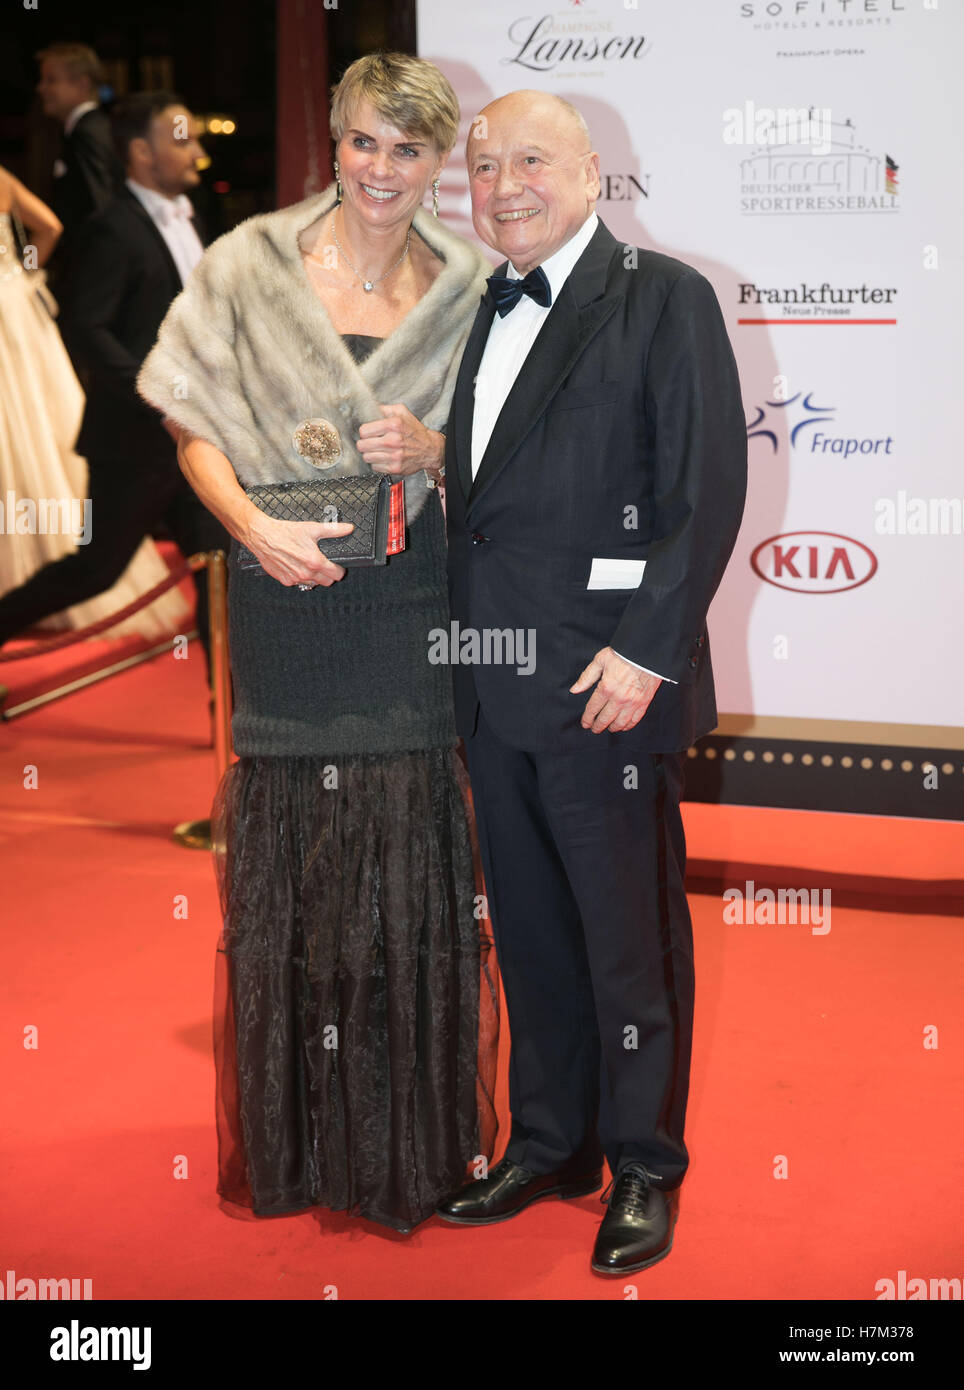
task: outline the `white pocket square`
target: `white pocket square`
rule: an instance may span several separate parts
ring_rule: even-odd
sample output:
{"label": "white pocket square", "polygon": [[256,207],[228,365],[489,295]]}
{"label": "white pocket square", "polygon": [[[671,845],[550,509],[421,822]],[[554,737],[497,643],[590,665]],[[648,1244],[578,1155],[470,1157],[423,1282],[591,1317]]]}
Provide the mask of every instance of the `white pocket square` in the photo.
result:
{"label": "white pocket square", "polygon": [[605,558],[593,557],[587,590],[614,589],[634,589],[642,582],[646,561],[624,558]]}

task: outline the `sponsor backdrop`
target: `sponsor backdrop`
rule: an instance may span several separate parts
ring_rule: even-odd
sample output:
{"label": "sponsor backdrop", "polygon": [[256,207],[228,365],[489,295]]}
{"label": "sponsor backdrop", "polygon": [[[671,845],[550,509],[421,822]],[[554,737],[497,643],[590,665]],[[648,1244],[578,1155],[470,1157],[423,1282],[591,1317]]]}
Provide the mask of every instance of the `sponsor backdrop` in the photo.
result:
{"label": "sponsor backdrop", "polygon": [[[803,743],[827,750],[802,766],[885,770],[909,792],[929,771],[922,750],[935,754],[940,778],[964,784],[962,503],[964,496],[957,415],[961,279],[961,184],[954,155],[957,70],[964,26],[958,4],[921,0],[573,0],[561,5],[499,0],[453,8],[450,0],[418,0],[418,52],[438,63],[458,91],[463,110],[462,142],[443,177],[441,211],[456,229],[473,237],[462,148],[473,117],[486,102],[514,88],[537,88],[566,96],[585,114],[602,166],[601,218],[623,242],[672,254],[700,269],[715,286],[739,363],[749,438],[750,486],[745,522],[728,572],[709,616],[723,733],[732,737],[728,757],[801,768]],[[947,815],[958,796],[932,795],[915,814]],[[874,791],[872,809],[899,809],[891,794]],[[821,795],[793,792],[788,804],[820,804]],[[825,786],[841,803],[836,777]]]}

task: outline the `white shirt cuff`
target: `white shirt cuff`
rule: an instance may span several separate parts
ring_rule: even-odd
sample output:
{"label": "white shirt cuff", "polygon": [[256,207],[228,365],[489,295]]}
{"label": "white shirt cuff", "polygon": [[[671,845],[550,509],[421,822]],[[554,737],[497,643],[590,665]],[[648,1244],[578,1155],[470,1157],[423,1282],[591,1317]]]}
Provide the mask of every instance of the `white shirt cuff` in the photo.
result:
{"label": "white shirt cuff", "polygon": [[679,683],[669,678],[667,678],[626,658],[622,657],[620,653],[616,652],[615,654],[628,663],[636,668],[661,680],[674,684]]}

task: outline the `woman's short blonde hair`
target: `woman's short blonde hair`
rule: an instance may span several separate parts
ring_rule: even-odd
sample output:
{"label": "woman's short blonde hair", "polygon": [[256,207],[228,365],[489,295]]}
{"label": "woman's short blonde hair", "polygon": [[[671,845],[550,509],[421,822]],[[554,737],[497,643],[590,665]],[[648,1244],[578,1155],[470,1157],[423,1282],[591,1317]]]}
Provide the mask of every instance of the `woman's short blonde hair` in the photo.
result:
{"label": "woman's short blonde hair", "polygon": [[460,110],[454,90],[439,68],[429,61],[398,52],[383,52],[364,56],[350,65],[332,90],[331,129],[335,142],[339,141],[350,124],[355,109],[360,102],[368,101],[385,121],[407,135],[416,136],[433,143],[441,153],[447,153],[454,147],[458,134]]}

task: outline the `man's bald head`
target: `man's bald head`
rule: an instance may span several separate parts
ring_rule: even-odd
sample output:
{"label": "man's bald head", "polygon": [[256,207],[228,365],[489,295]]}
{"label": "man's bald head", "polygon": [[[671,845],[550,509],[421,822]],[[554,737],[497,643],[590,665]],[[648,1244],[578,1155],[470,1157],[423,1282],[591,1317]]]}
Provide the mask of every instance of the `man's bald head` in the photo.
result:
{"label": "man's bald head", "polygon": [[525,90],[508,94],[486,105],[473,122],[466,148],[475,230],[487,243],[509,258],[521,274],[540,264],[558,251],[583,225],[599,195],[598,155],[592,150],[587,125],[577,108],[563,98],[549,93]]}
{"label": "man's bald head", "polygon": [[477,126],[481,125],[483,129],[487,123],[489,113],[504,111],[508,115],[535,114],[542,110],[554,115],[559,122],[568,123],[575,141],[588,153],[592,148],[591,136],[586,121],[575,105],[563,97],[533,89],[525,90],[510,93],[494,100],[485,106],[473,122],[468,139],[471,141]]}

